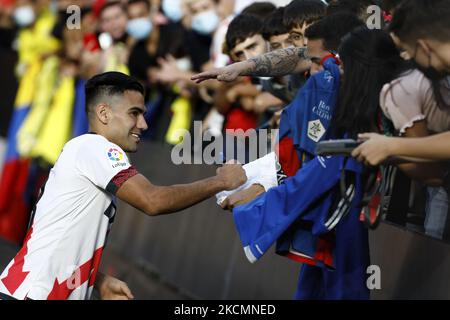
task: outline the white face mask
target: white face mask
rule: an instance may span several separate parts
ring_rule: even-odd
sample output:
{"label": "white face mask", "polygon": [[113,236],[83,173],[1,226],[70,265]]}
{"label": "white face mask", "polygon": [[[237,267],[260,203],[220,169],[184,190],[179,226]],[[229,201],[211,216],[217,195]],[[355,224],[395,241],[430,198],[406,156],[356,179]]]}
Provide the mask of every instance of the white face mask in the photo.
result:
{"label": "white face mask", "polygon": [[192,20],[192,29],[197,32],[204,35],[208,35],[214,32],[218,26],[220,22],[220,18],[214,10],[208,10],[195,15]]}
{"label": "white face mask", "polygon": [[35,20],[35,14],[33,9],[31,5],[26,5],[28,6],[24,6],[16,8],[13,14],[13,16],[14,20],[19,27],[26,27],[32,24]]}
{"label": "white face mask", "polygon": [[127,30],[128,34],[132,37],[138,40],[142,40],[148,37],[148,36],[151,32],[153,28],[153,25],[149,17],[145,18],[141,18],[133,19],[128,21]]}
{"label": "white face mask", "polygon": [[58,12],[58,1],[56,0],[52,0],[50,4],[49,8],[52,13],[57,14]]}
{"label": "white face mask", "polygon": [[162,8],[163,12],[168,19],[174,22],[177,22],[181,20],[184,15],[182,8],[182,5],[181,0],[162,0]]}

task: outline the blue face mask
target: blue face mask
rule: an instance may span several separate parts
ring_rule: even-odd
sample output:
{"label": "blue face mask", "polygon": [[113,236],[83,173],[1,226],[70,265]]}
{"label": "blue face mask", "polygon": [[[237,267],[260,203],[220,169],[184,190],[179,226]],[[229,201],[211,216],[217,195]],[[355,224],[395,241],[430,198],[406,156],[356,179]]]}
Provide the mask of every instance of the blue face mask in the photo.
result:
{"label": "blue face mask", "polygon": [[28,6],[24,6],[16,8],[13,14],[14,20],[19,27],[26,27],[32,24],[35,20],[35,14],[33,9],[31,6],[27,5]]}
{"label": "blue face mask", "polygon": [[170,20],[174,22],[177,22],[181,20],[184,14],[182,8],[181,4],[181,0],[163,0],[162,3],[162,9],[166,17]]}
{"label": "blue face mask", "polygon": [[208,35],[214,32],[218,26],[220,22],[219,16],[218,16],[214,10],[210,10],[195,15],[192,20],[192,29],[197,32],[204,35]]}
{"label": "blue face mask", "polygon": [[151,32],[153,28],[153,26],[151,20],[147,17],[145,18],[139,18],[128,21],[127,28],[127,33],[132,37],[138,40],[142,40],[146,38]]}
{"label": "blue face mask", "polygon": [[56,0],[52,0],[49,6],[49,8],[52,13],[57,14],[58,12],[58,1]]}

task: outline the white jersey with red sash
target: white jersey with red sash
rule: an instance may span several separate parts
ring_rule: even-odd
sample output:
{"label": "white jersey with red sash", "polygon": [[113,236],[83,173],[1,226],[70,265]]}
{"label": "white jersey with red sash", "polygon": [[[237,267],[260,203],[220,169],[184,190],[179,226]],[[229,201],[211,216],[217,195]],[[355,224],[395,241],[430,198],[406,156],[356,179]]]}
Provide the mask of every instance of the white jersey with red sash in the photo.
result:
{"label": "white jersey with red sash", "polygon": [[50,174],[41,197],[36,206],[33,222],[21,249],[0,276],[0,292],[18,299],[90,299],[105,243],[116,212],[115,194],[119,187],[129,178],[137,174],[136,170],[131,166],[125,152],[119,147],[100,135],[86,134],[71,140],[65,146]]}

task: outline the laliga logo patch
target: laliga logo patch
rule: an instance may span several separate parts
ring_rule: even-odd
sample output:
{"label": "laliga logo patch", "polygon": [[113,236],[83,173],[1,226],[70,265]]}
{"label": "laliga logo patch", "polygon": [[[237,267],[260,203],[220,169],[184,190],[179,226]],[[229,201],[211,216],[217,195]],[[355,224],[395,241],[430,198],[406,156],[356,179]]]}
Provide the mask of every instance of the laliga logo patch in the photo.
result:
{"label": "laliga logo patch", "polygon": [[118,150],[115,148],[110,148],[108,152],[108,156],[110,160],[115,161],[119,161],[123,160],[123,156],[122,152]]}

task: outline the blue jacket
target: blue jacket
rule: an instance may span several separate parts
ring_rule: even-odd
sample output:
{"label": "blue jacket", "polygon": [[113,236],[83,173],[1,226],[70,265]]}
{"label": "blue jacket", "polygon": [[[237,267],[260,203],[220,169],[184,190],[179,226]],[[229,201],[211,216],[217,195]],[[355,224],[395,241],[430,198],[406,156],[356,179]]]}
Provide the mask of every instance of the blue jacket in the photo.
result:
{"label": "blue jacket", "polygon": [[[277,241],[277,252],[283,254],[294,252],[302,257],[299,261],[309,263],[303,265],[296,297],[303,299],[337,299],[341,298],[358,299],[366,299],[370,296],[365,285],[366,271],[369,261],[367,231],[359,220],[359,205],[362,195],[361,176],[362,166],[351,158],[347,160],[343,157],[322,158],[313,156],[316,143],[330,138],[331,134],[328,130],[337,100],[340,80],[339,69],[332,58],[324,62],[325,71],[311,77],[297,95],[295,100],[285,110],[282,115],[280,129],[280,139],[287,138],[292,139],[297,155],[303,162],[303,167],[292,177],[287,179],[280,185],[248,204],[235,208],[233,212],[236,225],[247,257],[252,263],[258,259]],[[342,171],[354,176],[353,184],[347,186],[346,190],[349,201],[349,205],[344,201],[347,197],[341,195],[340,182]],[[323,236],[328,238],[326,243],[333,255],[325,258],[320,252],[323,248]]]}
{"label": "blue jacket", "polygon": [[286,137],[292,137],[295,149],[298,151],[299,158],[302,159],[302,153],[307,153],[307,160],[314,158],[316,142],[329,139],[330,135],[328,130],[337,100],[339,91],[340,79],[340,73],[339,68],[334,59],[330,58],[323,63],[324,71],[311,76],[302,88],[300,89],[292,103],[285,108],[281,116],[280,125],[280,140]]}

